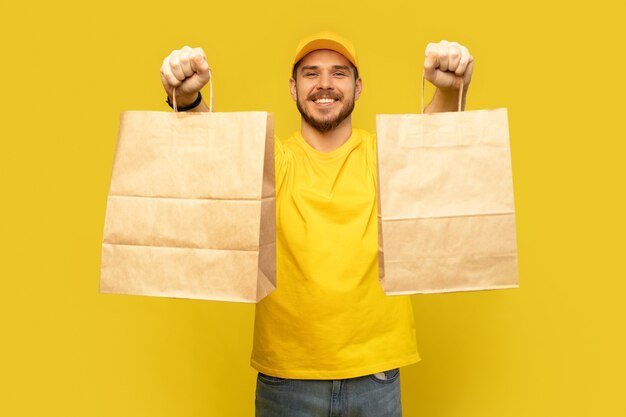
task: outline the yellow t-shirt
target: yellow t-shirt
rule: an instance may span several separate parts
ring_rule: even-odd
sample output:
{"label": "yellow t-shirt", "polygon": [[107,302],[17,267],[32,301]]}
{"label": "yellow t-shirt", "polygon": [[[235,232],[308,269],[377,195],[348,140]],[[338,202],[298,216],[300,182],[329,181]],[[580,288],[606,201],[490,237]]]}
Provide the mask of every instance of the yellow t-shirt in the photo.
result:
{"label": "yellow t-shirt", "polygon": [[255,333],[251,364],[256,370],[276,377],[306,379],[343,379],[379,372],[417,362],[419,358],[416,346],[412,307],[408,296],[385,296],[378,280],[378,236],[376,182],[376,151],[375,136],[360,129],[353,129],[352,135],[342,146],[331,152],[319,152],[307,144],[298,131],[283,142],[276,140],[277,240],[277,289],[256,305]]}

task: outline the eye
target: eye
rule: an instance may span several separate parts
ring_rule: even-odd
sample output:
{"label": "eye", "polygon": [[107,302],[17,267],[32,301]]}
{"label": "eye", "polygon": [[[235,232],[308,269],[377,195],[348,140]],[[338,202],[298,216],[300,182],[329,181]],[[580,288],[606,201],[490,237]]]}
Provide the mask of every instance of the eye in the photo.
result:
{"label": "eye", "polygon": [[342,71],[338,71],[334,73],[334,76],[337,77],[345,77],[346,75],[346,73]]}
{"label": "eye", "polygon": [[318,75],[317,74],[316,72],[305,72],[303,75],[308,78],[312,78]]}

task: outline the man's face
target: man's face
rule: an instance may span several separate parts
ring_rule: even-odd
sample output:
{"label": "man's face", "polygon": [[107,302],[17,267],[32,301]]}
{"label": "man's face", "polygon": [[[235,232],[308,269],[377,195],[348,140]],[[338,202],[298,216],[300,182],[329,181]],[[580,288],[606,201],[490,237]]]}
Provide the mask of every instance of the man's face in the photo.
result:
{"label": "man's face", "polygon": [[296,79],[290,79],[291,93],[305,122],[321,133],[325,133],[335,128],[348,119],[354,108],[355,101],[359,98],[362,87],[361,79],[355,80],[354,69],[351,64],[343,55],[331,50],[317,50],[308,54],[301,60],[296,72]]}

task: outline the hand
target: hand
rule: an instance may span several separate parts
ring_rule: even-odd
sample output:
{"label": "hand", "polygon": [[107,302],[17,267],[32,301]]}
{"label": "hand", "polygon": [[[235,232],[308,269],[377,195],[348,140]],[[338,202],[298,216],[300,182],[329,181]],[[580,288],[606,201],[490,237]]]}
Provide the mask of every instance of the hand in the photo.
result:
{"label": "hand", "polygon": [[438,43],[429,43],[426,48],[425,53],[426,57],[424,63],[424,77],[438,88],[444,90],[458,90],[461,85],[461,79],[464,79],[464,90],[470,85],[473,68],[473,58],[466,47],[455,42],[449,42],[444,40]]}
{"label": "hand", "polygon": [[196,100],[198,92],[207,84],[210,79],[210,69],[204,51],[200,48],[191,48],[185,45],[182,49],[172,51],[164,60],[160,70],[162,82],[166,92],[172,100],[173,89],[176,88],[176,95],[177,103],[182,106],[192,103]]}

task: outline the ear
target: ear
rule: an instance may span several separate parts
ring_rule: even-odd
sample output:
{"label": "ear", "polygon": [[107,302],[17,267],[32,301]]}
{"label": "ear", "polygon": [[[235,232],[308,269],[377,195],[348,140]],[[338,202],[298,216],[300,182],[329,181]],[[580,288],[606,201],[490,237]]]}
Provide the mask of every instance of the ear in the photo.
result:
{"label": "ear", "polygon": [[291,96],[294,101],[297,101],[297,88],[295,79],[292,77],[291,76],[289,83],[290,81],[290,92]]}
{"label": "ear", "polygon": [[355,85],[355,100],[358,100],[361,94],[363,86],[361,77],[360,77],[356,80]]}

